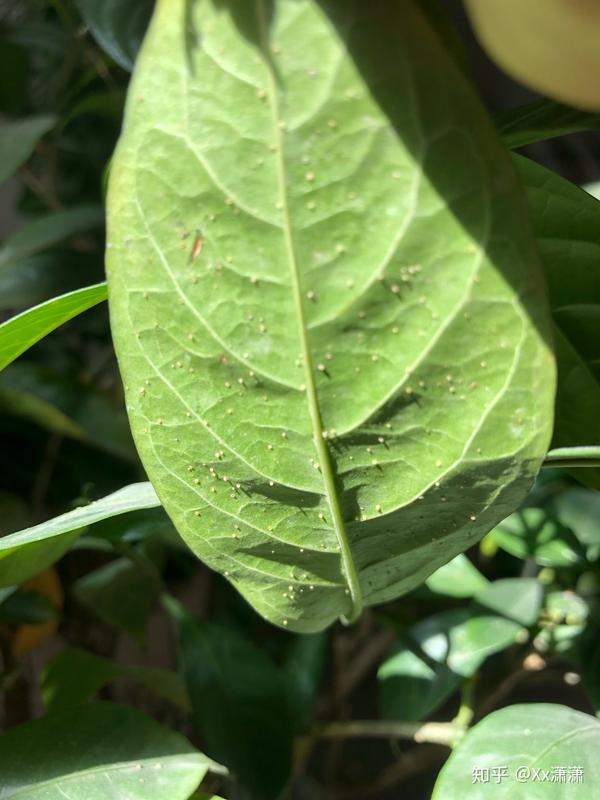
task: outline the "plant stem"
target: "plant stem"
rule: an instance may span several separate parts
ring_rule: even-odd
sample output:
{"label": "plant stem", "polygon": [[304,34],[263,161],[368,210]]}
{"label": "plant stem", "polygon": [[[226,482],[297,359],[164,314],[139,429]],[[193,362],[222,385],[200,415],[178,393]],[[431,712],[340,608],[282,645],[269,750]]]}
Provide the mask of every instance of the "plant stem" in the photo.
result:
{"label": "plant stem", "polygon": [[458,712],[452,722],[456,729],[456,738],[454,744],[457,744],[464,735],[472,720],[474,715],[474,697],[477,675],[475,674],[463,682],[461,689],[461,700]]}
{"label": "plant stem", "polygon": [[418,743],[425,742],[440,744],[451,747],[455,744],[459,732],[454,722],[426,722],[428,723],[376,720],[354,720],[327,723],[321,730],[316,732],[317,737],[328,738],[355,738],[359,737],[372,738],[400,738],[413,740]]}
{"label": "plant stem", "polygon": [[596,446],[567,447],[553,449],[548,452],[542,464],[544,468],[569,467],[584,467],[589,468],[596,467],[600,467],[600,446]]}

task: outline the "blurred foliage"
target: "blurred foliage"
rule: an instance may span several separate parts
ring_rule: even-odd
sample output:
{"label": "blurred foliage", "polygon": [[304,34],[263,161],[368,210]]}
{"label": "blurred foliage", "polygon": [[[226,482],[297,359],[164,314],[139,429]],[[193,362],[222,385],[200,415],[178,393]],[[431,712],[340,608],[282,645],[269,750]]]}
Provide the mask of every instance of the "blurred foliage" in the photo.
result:
{"label": "blurred foliage", "polygon": [[[368,794],[375,778],[396,762],[388,745],[346,750],[319,737],[330,719],[379,715],[386,720],[452,719],[466,698],[476,718],[509,701],[514,690],[526,686],[534,699],[560,699],[588,711],[600,711],[600,495],[577,484],[567,473],[553,469],[542,472],[524,508],[493,530],[479,545],[441,569],[408,597],[368,612],[354,628],[338,627],[314,637],[293,636],[264,623],[222,578],[211,574],[187,550],[161,508],[141,510],[99,522],[60,544],[49,560],[57,563],[26,583],[0,589],[0,726],[12,727],[33,717],[33,707],[23,687],[32,674],[25,657],[34,650],[46,663],[41,689],[46,704],[63,710],[95,697],[120,699],[113,686],[125,677],[152,696],[132,692],[132,703],[153,711],[243,778],[246,795],[230,779],[219,777],[206,787],[230,797],[275,797],[293,769],[297,797],[358,797],[361,784]],[[3,222],[0,256],[0,323],[43,300],[102,281],[104,240],[101,210],[111,154],[118,137],[129,73],[152,3],[54,0],[0,0],[0,143],[6,204],[16,198]],[[105,306],[97,306],[43,339],[0,375],[0,536],[31,526],[146,478],[131,441]],[[135,666],[118,661],[123,640],[132,648],[140,643],[161,656],[156,666]],[[412,796],[425,796],[439,762],[433,761],[428,775]],[[159,607],[173,593],[188,609],[169,599],[169,616]]]}

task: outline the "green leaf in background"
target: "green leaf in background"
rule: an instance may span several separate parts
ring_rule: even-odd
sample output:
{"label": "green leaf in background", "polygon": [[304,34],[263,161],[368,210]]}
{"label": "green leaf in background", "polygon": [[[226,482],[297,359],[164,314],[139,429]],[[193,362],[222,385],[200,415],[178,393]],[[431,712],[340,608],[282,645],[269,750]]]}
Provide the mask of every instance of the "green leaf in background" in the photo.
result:
{"label": "green leaf in background", "polygon": [[415,625],[409,632],[409,638],[430,658],[440,663],[444,663],[454,672],[464,677],[470,677],[479,667],[487,657],[510,646],[519,638],[522,626],[514,621],[479,607],[452,609],[432,616]]}
{"label": "green leaf in background", "polygon": [[39,115],[13,121],[5,120],[0,120],[0,183],[12,176],[29,158],[38,142],[56,123],[56,118],[51,115]]}
{"label": "green leaf in background", "polygon": [[226,577],[270,621],[303,633],[321,630],[341,615],[355,617],[364,604],[382,603],[408,591],[477,540],[522,502],[547,448],[552,415],[554,378],[541,276],[520,193],[505,162],[506,155],[477,100],[412,1],[393,8],[387,2],[278,0],[270,17],[268,2],[160,0],[130,90],[124,132],[112,165],[109,196],[108,271],[111,324],[126,389],[131,422],[143,462],[179,532],[197,554]]}
{"label": "green leaf in background", "polygon": [[0,586],[11,586],[22,582],[58,560],[87,526],[104,519],[138,509],[151,508],[161,504],[150,483],[137,483],[124,488],[100,500],[96,501],[35,526],[0,538]]}
{"label": "green leaf in background", "polygon": [[570,590],[548,592],[541,615],[543,624],[534,641],[536,649],[542,652],[550,652],[562,654],[571,659],[582,662],[581,671],[585,673],[586,660],[581,658],[584,647],[582,642],[587,636],[587,627],[590,607],[586,600]]}
{"label": "green leaf in background", "polygon": [[464,554],[459,554],[449,562],[441,567],[428,578],[425,583],[432,592],[453,597],[472,597],[490,585],[488,581]]}
{"label": "green leaf in background", "polygon": [[[600,780],[600,764],[597,751],[600,746],[600,722],[592,717],[561,705],[530,703],[510,706],[494,712],[473,727],[454,750],[439,776],[434,789],[432,800],[527,800],[580,800],[593,796],[594,788]],[[544,781],[539,776],[545,772],[548,776]],[[536,781],[532,770],[538,770]],[[484,781],[486,770],[489,779]]]}
{"label": "green leaf in background", "polygon": [[582,549],[572,532],[542,508],[526,508],[511,515],[493,530],[490,536],[497,545],[510,554],[521,559],[533,558],[540,566],[565,567],[580,563],[582,559]]}
{"label": "green leaf in background", "polygon": [[600,493],[596,491],[582,488],[573,488],[557,495],[553,502],[553,508],[559,521],[565,526],[572,530],[579,541],[587,550],[587,557],[589,561],[596,561],[600,555]]}
{"label": "green leaf in background", "polygon": [[96,703],[62,711],[19,726],[4,734],[0,740],[1,800],[66,800],[98,800],[109,797],[114,800],[187,800],[202,780],[211,762],[194,749],[184,737],[159,725],[152,719],[132,708],[106,703]]}
{"label": "green leaf in background", "polygon": [[16,117],[23,113],[27,100],[28,78],[28,57],[24,49],[17,44],[9,41],[3,36],[0,51],[0,107],[4,113]]}
{"label": "green leaf in background", "polygon": [[[487,657],[512,645],[518,640],[523,629],[520,623],[489,610],[482,605],[476,604],[469,608],[452,609],[429,617],[412,626],[380,667],[378,673],[380,714],[386,719],[421,720],[428,716],[450,697],[464,679],[474,674]],[[493,583],[482,592],[493,592]],[[513,602],[519,602],[518,598],[512,597]]]}
{"label": "green leaf in background", "polygon": [[98,656],[78,648],[66,648],[48,662],[45,666],[41,683],[41,691],[44,704],[48,712],[71,706],[77,706],[93,698],[99,690],[112,681],[125,678],[140,684],[157,696],[167,699],[177,707],[185,711],[189,710],[189,700],[181,676],[170,670],[152,667],[121,664]]}
{"label": "green leaf in background", "polygon": [[154,4],[154,0],[104,0],[100,3],[95,0],[76,0],[76,4],[93,36],[101,47],[124,69],[131,71],[144,34],[149,22]]}
{"label": "green leaf in background", "polygon": [[581,639],[578,654],[579,666],[584,685],[593,707],[597,716],[600,716],[600,631],[597,625],[592,625],[586,630]]}
{"label": "green leaf in background", "polygon": [[296,730],[300,732],[308,728],[312,715],[312,708],[323,673],[326,660],[327,646],[327,637],[323,632],[319,634],[296,636],[287,654],[283,667],[287,690],[288,704]]}
{"label": "green leaf in background", "polygon": [[26,311],[0,325],[0,370],[4,368],[26,350],[45,336],[69,320],[106,299],[106,283],[92,286],[63,295]]}
{"label": "green leaf in background", "polygon": [[206,752],[229,768],[247,793],[258,800],[269,800],[278,797],[289,775],[291,764],[292,730],[286,694],[287,687],[282,674],[262,651],[258,649],[233,628],[196,620],[171,597],[164,601],[176,624],[180,667],[186,681],[194,714],[194,721],[201,735]]}
{"label": "green leaf in background", "polygon": [[50,431],[82,441],[124,459],[135,460],[135,452],[121,396],[114,397],[79,378],[66,375],[37,363],[21,361],[13,364],[0,374],[0,408],[4,413],[26,418]]}
{"label": "green leaf in background", "polygon": [[0,270],[11,264],[15,263],[61,242],[73,236],[102,226],[104,219],[103,209],[96,206],[82,206],[46,214],[22,225],[12,234],[4,240],[0,249]]}
{"label": "green leaf in background", "polygon": [[156,607],[159,595],[159,587],[158,582],[140,570],[139,566],[128,558],[119,558],[77,580],[73,587],[73,594],[89,611],[107,624],[129,633],[140,642],[144,641],[146,628],[149,617]]}
{"label": "green leaf in background", "polygon": [[576,132],[600,128],[600,113],[593,113],[570,107],[549,99],[543,98],[517,107],[499,111],[494,116],[494,121],[503,140],[507,147],[515,149],[534,143]]}
{"label": "green leaf in background", "polygon": [[393,652],[380,666],[377,675],[379,687],[379,706],[380,716],[385,719],[396,719],[410,721],[423,720],[435,711],[451,696],[461,683],[463,677],[452,671],[444,662],[427,656],[423,651],[419,652],[409,643],[396,645]]}
{"label": "green leaf in background", "polygon": [[23,309],[50,300],[54,297],[101,281],[103,276],[98,269],[98,260],[95,254],[72,250],[52,250],[26,257],[22,260],[6,262],[0,269],[0,311],[8,311],[12,312],[16,309]]}
{"label": "green leaf in background", "polygon": [[532,626],[537,622],[543,598],[543,586],[536,578],[506,578],[497,580],[490,584],[476,596],[476,604],[488,610],[500,614],[524,626]]}
{"label": "green leaf in background", "polygon": [[[558,389],[553,447],[600,444],[600,337],[600,201],[553,172],[525,158],[517,157],[515,161],[520,176],[525,186],[549,288],[552,311],[555,323],[555,343],[558,365]],[[600,488],[600,469],[577,470],[577,478],[595,488]]]}
{"label": "green leaf in background", "polygon": [[0,623],[12,625],[33,624],[41,624],[57,618],[57,609],[48,598],[38,592],[16,589],[3,599],[0,589]]}
{"label": "green leaf in background", "polygon": [[549,592],[545,600],[545,608],[550,619],[556,623],[566,622],[571,625],[576,626],[580,626],[584,624],[589,614],[589,605],[584,599],[571,590]]}
{"label": "green leaf in background", "polygon": [[0,537],[13,531],[27,526],[30,521],[30,509],[27,503],[21,498],[14,494],[0,490]]}

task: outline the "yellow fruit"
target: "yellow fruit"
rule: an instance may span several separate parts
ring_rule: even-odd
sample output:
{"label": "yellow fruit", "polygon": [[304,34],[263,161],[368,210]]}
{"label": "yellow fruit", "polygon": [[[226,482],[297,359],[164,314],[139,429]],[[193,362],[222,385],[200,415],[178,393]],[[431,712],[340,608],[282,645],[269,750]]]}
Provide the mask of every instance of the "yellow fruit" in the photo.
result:
{"label": "yellow fruit", "polygon": [[477,35],[490,56],[509,74],[524,84],[552,98],[583,109],[594,111],[600,110],[600,0],[465,0],[466,7]]}

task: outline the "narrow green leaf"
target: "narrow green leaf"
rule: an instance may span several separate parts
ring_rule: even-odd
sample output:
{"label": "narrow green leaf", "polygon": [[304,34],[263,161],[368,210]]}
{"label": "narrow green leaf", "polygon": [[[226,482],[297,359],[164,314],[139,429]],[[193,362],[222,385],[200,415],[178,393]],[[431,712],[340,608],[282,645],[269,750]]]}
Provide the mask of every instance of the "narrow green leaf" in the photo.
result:
{"label": "narrow green leaf", "polygon": [[25,309],[52,299],[57,296],[101,281],[104,277],[98,269],[98,259],[96,253],[86,253],[62,248],[55,250],[47,250],[16,261],[7,261],[0,269],[0,310],[14,312],[15,309]]}
{"label": "narrow green leaf", "polygon": [[150,483],[138,483],[124,488],[102,499],[76,509],[46,522],[0,538],[0,586],[8,586],[20,583],[58,560],[87,526],[104,519],[138,509],[151,508],[161,504]]}
{"label": "narrow green leaf", "polygon": [[187,800],[202,780],[211,762],[193,748],[184,737],[159,725],[153,720],[133,708],[106,703],[97,703],[54,713],[12,729],[0,738],[0,773],[2,780],[0,800],[41,800],[58,800],[73,799],[100,800],[109,796],[113,800]]}
{"label": "narrow green leaf", "polygon": [[0,407],[4,413],[26,418],[49,430],[87,443],[114,455],[131,460],[136,458],[126,414],[121,397],[115,397],[83,381],[77,376],[69,376],[38,363],[19,360],[0,373]]}
{"label": "narrow green leaf", "polygon": [[106,299],[106,284],[103,283],[63,295],[26,311],[12,318],[0,326],[0,369],[4,368],[26,350],[45,336],[69,320]]}
{"label": "narrow green leaf", "polygon": [[477,724],[454,750],[439,776],[434,789],[432,800],[495,800],[527,798],[549,800],[580,800],[593,795],[593,788],[600,780],[600,764],[597,755],[600,744],[600,722],[592,717],[561,705],[528,703],[510,706],[494,712]]}
{"label": "narrow green leaf", "polygon": [[37,142],[55,125],[56,119],[53,115],[40,115],[13,121],[0,121],[0,182],[5,181],[15,173],[19,167],[27,161],[31,155]]}
{"label": "narrow green leaf", "polygon": [[16,262],[63,241],[77,234],[102,226],[104,219],[104,213],[102,207],[92,206],[81,206],[47,214],[24,224],[14,233],[4,240],[0,249],[0,269],[5,268],[7,264]]}
{"label": "narrow green leaf", "polygon": [[494,121],[505,144],[511,149],[516,149],[533,143],[584,130],[594,130],[600,128],[600,113],[592,113],[570,107],[549,99],[544,98],[513,108],[497,112],[494,116]]}
{"label": "narrow green leaf", "polygon": [[100,3],[95,0],[76,0],[76,4],[92,34],[102,48],[124,69],[131,71],[144,34],[149,22],[154,4],[154,0],[104,0]]}
{"label": "narrow green leaf", "polygon": [[426,581],[427,587],[433,592],[454,597],[472,597],[487,587],[489,582],[464,554],[459,554],[449,562],[438,569]]}
{"label": "narrow green leaf", "polygon": [[171,597],[164,601],[176,622],[181,670],[186,681],[197,727],[202,736],[205,749],[215,759],[229,768],[245,791],[255,800],[267,800],[278,797],[289,775],[291,764],[292,731],[286,697],[286,685],[280,672],[263,652],[257,649],[234,628],[195,620]]}
{"label": "narrow green leaf", "polygon": [[109,196],[108,273],[112,327],[133,427],[142,460],[178,530],[195,552],[232,582],[262,615],[276,624],[304,633],[321,630],[339,616],[356,617],[363,605],[383,602],[408,591],[483,535],[522,502],[547,448],[552,417],[554,380],[541,276],[527,217],[504,150],[474,94],[413,2],[284,0],[274,2],[160,0],[130,90],[124,132],[112,165]]}
{"label": "narrow green leaf", "polygon": [[[525,186],[549,288],[551,305],[555,324],[555,343],[558,365],[558,392],[556,404],[556,422],[552,445],[557,448],[600,444],[600,337],[598,333],[600,322],[600,202],[586,192],[549,170],[523,157],[516,157],[515,162],[520,176]],[[578,470],[578,480],[600,489],[600,469]]]}
{"label": "narrow green leaf", "polygon": [[580,563],[582,558],[582,550],[572,532],[542,508],[525,508],[509,517],[496,527],[490,535],[499,547],[518,558],[533,558],[540,566],[565,567]]}
{"label": "narrow green leaf", "polygon": [[142,666],[124,665],[77,648],[66,648],[48,662],[45,666],[41,683],[41,692],[45,707],[49,712],[84,703],[93,698],[101,688],[112,681],[122,678],[127,678],[144,686],[158,697],[164,698],[185,711],[189,711],[189,700],[181,677],[171,670]]}

